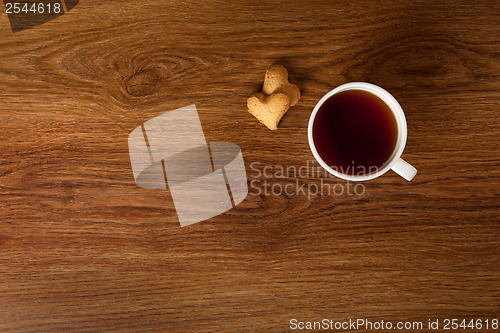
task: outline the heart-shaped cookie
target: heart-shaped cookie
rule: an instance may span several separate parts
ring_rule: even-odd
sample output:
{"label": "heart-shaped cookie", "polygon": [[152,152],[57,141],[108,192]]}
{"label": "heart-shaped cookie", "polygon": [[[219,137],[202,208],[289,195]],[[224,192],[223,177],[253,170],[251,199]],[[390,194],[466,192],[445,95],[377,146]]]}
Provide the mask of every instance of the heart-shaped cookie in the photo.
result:
{"label": "heart-shaped cookie", "polygon": [[275,93],[282,93],[288,96],[290,100],[290,105],[293,106],[299,101],[301,95],[298,87],[288,82],[288,72],[283,66],[279,65],[272,65],[266,72],[262,92],[267,95],[271,95]]}
{"label": "heart-shaped cookie", "polygon": [[279,122],[290,106],[290,100],[288,96],[282,93],[277,93],[267,96],[261,93],[256,93],[247,100],[248,111],[257,118],[262,123],[272,130],[276,130]]}

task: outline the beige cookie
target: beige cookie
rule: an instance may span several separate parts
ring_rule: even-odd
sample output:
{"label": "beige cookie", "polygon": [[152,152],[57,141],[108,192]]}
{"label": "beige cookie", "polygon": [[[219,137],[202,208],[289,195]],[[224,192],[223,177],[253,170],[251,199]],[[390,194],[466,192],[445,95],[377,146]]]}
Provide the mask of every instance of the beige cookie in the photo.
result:
{"label": "beige cookie", "polygon": [[277,93],[267,96],[261,93],[256,93],[247,100],[248,111],[257,118],[262,123],[272,130],[276,130],[279,122],[290,106],[290,101],[288,96],[282,93]]}
{"label": "beige cookie", "polygon": [[283,66],[279,65],[273,65],[266,71],[265,78],[262,92],[267,95],[271,95],[278,92],[284,94],[288,96],[290,100],[290,105],[293,106],[300,100],[301,93],[298,87],[288,82],[288,72]]}

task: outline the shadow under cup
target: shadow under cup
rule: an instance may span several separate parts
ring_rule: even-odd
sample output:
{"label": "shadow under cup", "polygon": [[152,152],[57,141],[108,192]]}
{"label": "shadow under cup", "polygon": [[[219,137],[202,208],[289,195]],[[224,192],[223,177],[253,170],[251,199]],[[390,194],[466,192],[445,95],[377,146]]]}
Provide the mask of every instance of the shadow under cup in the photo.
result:
{"label": "shadow under cup", "polygon": [[320,164],[329,172],[341,178],[349,180],[366,180],[375,178],[384,173],[394,164],[401,154],[406,143],[406,120],[399,104],[389,93],[377,86],[366,83],[348,83],[333,90],[324,96],[317,104],[311,116],[309,127],[309,142],[314,155]]}

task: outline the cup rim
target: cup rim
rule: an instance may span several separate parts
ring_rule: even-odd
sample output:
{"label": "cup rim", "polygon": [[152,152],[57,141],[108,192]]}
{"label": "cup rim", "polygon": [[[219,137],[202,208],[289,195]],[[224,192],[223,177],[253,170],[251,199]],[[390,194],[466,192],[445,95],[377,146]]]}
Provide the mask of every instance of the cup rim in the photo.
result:
{"label": "cup rim", "polygon": [[[318,101],[311,114],[308,125],[308,139],[311,150],[315,158],[323,168],[333,175],[346,180],[355,181],[364,181],[373,179],[382,175],[394,166],[402,154],[406,145],[407,135],[407,125],[405,116],[402,108],[396,99],[388,92],[384,89],[376,85],[365,82],[351,82],[340,85],[327,93]],[[363,90],[369,92],[383,100],[388,106],[393,113],[396,119],[398,128],[398,140],[395,149],[386,163],[376,172],[365,175],[351,175],[342,173],[335,170],[325,163],[317,151],[314,142],[312,134],[314,121],[319,108],[332,96],[338,93],[347,90]]]}

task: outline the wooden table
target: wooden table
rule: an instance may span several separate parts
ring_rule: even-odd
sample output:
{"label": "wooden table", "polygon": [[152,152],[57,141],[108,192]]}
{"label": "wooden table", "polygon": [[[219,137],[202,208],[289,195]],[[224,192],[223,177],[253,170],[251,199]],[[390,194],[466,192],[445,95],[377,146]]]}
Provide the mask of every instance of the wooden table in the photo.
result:
{"label": "wooden table", "polygon": [[[291,319],[301,322],[327,320],[334,322],[362,319],[378,322],[424,322],[438,320],[442,330],[446,319],[500,319],[499,135],[500,71],[500,2],[496,1],[157,1],[82,1],[68,13],[37,27],[13,33],[3,7],[0,17],[0,279],[0,332],[141,332],[281,332],[291,330]],[[328,90],[350,81],[372,82],[388,90],[402,105],[408,121],[408,141],[403,157],[419,170],[411,183],[392,172],[364,184],[363,194],[286,195],[275,189],[288,184],[321,184],[348,186],[344,180],[320,176],[270,175],[282,166],[300,167],[316,165],[307,143],[307,122],[314,105]],[[134,183],[126,140],[132,130],[150,118],[195,102],[207,141],[227,141],[241,146],[249,181],[256,180],[245,200],[234,209],[203,222],[180,228],[170,191],[141,189]],[[274,133],[268,130],[246,111],[246,99],[261,88],[266,67],[274,63],[283,64],[304,95],[298,104],[289,110]],[[265,180],[275,193],[256,193]],[[268,165],[267,175],[259,174]]]}

